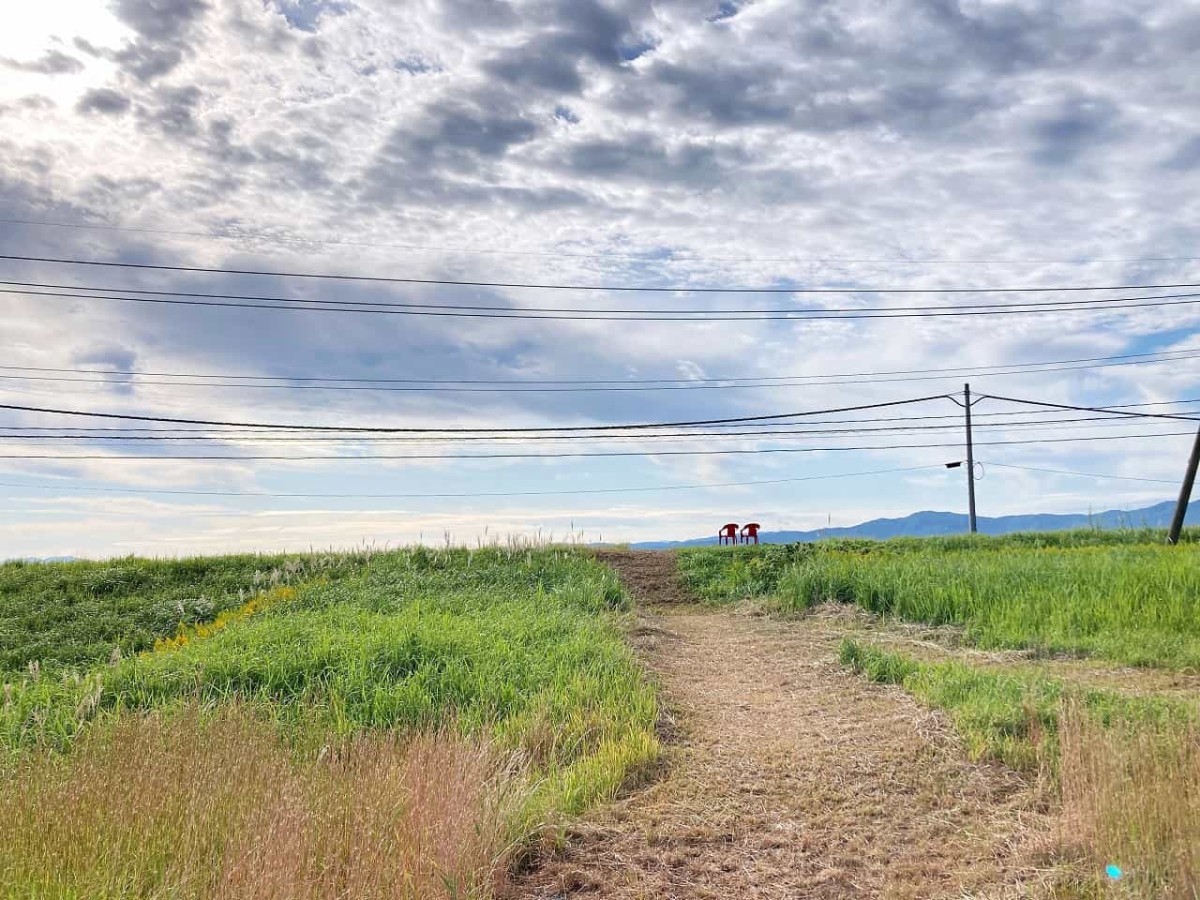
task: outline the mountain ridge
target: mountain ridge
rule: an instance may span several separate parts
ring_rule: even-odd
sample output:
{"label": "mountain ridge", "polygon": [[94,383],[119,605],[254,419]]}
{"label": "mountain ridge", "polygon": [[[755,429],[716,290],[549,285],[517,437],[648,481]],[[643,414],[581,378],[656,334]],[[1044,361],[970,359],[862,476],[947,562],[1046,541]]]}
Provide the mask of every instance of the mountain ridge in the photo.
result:
{"label": "mountain ridge", "polygon": [[[1023,514],[995,517],[977,516],[978,532],[984,534],[1004,534],[1022,531],[1051,531],[1091,527],[1106,529],[1126,527],[1166,528],[1170,524],[1176,501],[1163,502],[1135,510],[1108,510],[1100,513],[1060,514]],[[927,510],[896,518],[877,518],[856,525],[801,531],[759,531],[761,543],[790,543],[815,541],[824,538],[849,537],[882,539],[906,536],[943,536],[967,532],[968,519],[967,514]],[[650,541],[631,544],[634,549],[665,549],[716,543],[716,529],[712,536],[678,541]],[[1188,511],[1187,524],[1200,524],[1200,510],[1194,504]]]}

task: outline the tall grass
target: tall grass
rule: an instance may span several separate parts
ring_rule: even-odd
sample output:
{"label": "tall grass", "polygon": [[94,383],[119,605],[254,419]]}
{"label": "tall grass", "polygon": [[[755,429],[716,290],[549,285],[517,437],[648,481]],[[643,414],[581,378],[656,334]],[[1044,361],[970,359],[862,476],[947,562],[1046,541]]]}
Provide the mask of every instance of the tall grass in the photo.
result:
{"label": "tall grass", "polygon": [[985,669],[957,661],[927,662],[844,638],[839,653],[841,662],[875,682],[901,685],[925,704],[944,710],[950,716],[973,758],[992,757],[1021,770],[1056,769],[1059,749],[1060,709],[1065,699],[1073,696],[1087,713],[1104,725],[1124,722],[1131,727],[1178,728],[1200,718],[1198,707],[1175,699],[1154,697],[1131,697],[1109,690],[1090,689],[1070,691],[1063,681],[1040,673]]}
{"label": "tall grass", "polygon": [[963,626],[968,640],[988,648],[1034,648],[1044,651],[1092,654],[1134,665],[1200,666],[1200,549],[1131,543],[1083,546],[1024,547],[1012,538],[990,543],[986,539],[964,549],[946,549],[944,541],[812,545],[758,554],[725,554],[714,551],[690,552],[680,559],[685,576],[706,598],[717,601],[764,595],[782,611],[798,611],[824,601],[854,602],[873,612],[934,624]]}
{"label": "tall grass", "polygon": [[[292,743],[377,748],[380,741],[435,735],[449,747],[489,747],[488,753],[522,761],[519,772],[510,775],[518,800],[505,807],[505,833],[530,835],[613,794],[657,757],[657,700],[622,636],[617,617],[629,602],[612,572],[581,551],[562,549],[415,550],[377,554],[360,565],[330,568],[313,577],[254,593],[210,623],[183,625],[159,640],[157,649],[117,659],[84,672],[34,670],[9,678],[0,701],[0,749],[7,750],[7,766],[21,768],[32,758],[41,766],[0,784],[0,809],[25,797],[23,783],[42,784],[62,757],[72,786],[100,776],[70,774],[117,765],[113,753],[95,748],[91,737],[150,715],[187,709],[250,709]],[[312,883],[312,859],[343,858],[346,847],[312,848],[333,812],[304,798],[315,775],[292,776],[273,771],[267,775],[302,798],[254,827],[292,822],[295,857],[270,864],[302,867],[283,887],[245,896],[375,896],[320,885],[307,895],[295,886]],[[53,878],[84,865],[71,856],[72,833],[51,830],[44,846],[26,841],[15,859],[30,858],[24,878]],[[109,868],[142,872],[137,843],[124,842],[101,816],[92,846],[107,847]],[[201,872],[224,871],[228,850],[184,835],[196,845]],[[130,782],[158,785],[171,763],[141,771],[130,761],[124,771]],[[213,807],[218,833],[242,801],[231,794]],[[440,783],[430,774],[428,803],[439,803]],[[265,877],[258,863],[243,868],[240,878]],[[395,791],[362,802],[399,803]],[[175,771],[185,784],[193,779],[189,762]],[[407,882],[398,896],[427,896]],[[436,843],[419,845],[435,859],[441,851]],[[361,791],[386,790],[369,778]],[[378,877],[394,887],[387,863]],[[167,748],[165,759],[194,752]],[[242,896],[224,886],[213,896]],[[182,798],[163,816],[187,806]],[[370,853],[393,853],[383,844]]]}
{"label": "tall grass", "polygon": [[1112,882],[1103,872],[1110,865],[1118,866],[1126,892],[1166,900],[1194,900],[1200,896],[1200,728],[1194,723],[1183,729],[1151,729],[1115,722],[1104,728],[1074,700],[1063,707],[1060,724],[1062,753],[1061,769],[1066,841],[1084,852],[1092,862],[1093,881],[1098,885]]}
{"label": "tall grass", "polygon": [[[1080,878],[1087,896],[1106,896],[1111,887],[1118,895],[1169,900],[1194,900],[1200,893],[1200,707],[1176,699],[1122,696],[1111,691],[1071,689],[1058,680],[1034,674],[982,669],[958,662],[928,663],[846,639],[840,650],[841,661],[875,682],[901,685],[923,703],[946,711],[973,757],[993,757],[1011,766],[1044,777],[1044,783],[1061,794],[1064,813],[1063,846],[1070,856],[1086,859]],[[1104,870],[1111,864],[1120,867],[1121,884],[1117,886]]]}
{"label": "tall grass", "polygon": [[193,708],[173,715],[130,716],[88,734],[68,759],[42,753],[26,757],[0,777],[0,881],[7,896],[66,898],[171,897],[180,900],[263,898],[466,898],[486,896],[512,845],[512,810],[520,804],[522,787],[511,761],[482,745],[451,734],[423,734],[405,740],[390,736],[363,736],[326,746],[320,754],[299,755],[279,740],[277,730],[244,707],[231,706],[206,717]]}

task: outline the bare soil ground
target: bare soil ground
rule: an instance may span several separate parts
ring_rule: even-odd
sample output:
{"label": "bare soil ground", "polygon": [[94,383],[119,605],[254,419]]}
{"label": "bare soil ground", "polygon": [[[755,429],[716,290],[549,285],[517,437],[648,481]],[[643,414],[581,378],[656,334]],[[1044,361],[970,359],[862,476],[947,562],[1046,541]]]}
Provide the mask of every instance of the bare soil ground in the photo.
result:
{"label": "bare soil ground", "polygon": [[675,580],[673,554],[607,553],[602,558],[619,571],[634,595],[645,604],[665,599],[677,605],[645,608],[632,635],[649,670],[658,678],[672,717],[667,775],[652,786],[622,799],[574,826],[560,855],[543,861],[513,885],[513,897],[698,898],[944,898],[1029,896],[1043,876],[1034,865],[1053,825],[1036,788],[1005,768],[967,762],[945,721],[897,689],[869,684],[841,669],[836,658],[838,629],[707,610],[679,603],[688,599]]}

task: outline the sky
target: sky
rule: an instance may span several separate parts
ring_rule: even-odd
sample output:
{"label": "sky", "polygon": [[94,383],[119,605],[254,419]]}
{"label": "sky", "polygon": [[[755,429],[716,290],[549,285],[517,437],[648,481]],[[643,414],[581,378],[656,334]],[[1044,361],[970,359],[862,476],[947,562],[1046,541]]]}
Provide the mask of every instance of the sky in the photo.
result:
{"label": "sky", "polygon": [[[412,0],[46,0],[5,10],[0,36],[0,255],[278,273],[257,275],[0,260],[0,405],[212,421],[392,428],[550,428],[767,416],[972,392],[1082,406],[1142,404],[1141,410],[1189,415],[1200,404],[1200,308],[1187,296],[1156,306],[1116,298],[1187,294],[1186,287],[1085,293],[931,293],[935,290],[1200,284],[1200,8],[1186,1],[760,0]],[[776,421],[793,434],[595,440],[421,442],[306,432],[228,432],[203,441],[125,440],[166,424],[0,409],[0,557],[156,555],[515,539],[631,541],[701,537],[729,521],[761,523],[766,530],[822,528],[928,509],[966,511],[965,473],[961,408],[945,396],[918,404]],[[1191,421],[1109,419],[984,399],[975,405],[980,515],[1133,509],[1174,497],[1195,429]],[[920,307],[924,315],[882,318],[715,318],[722,310],[880,310]],[[927,315],[928,308],[1102,298],[1114,302],[1006,315]],[[394,314],[397,303],[501,309],[513,318]],[[288,298],[267,309],[177,303],[200,294]],[[458,282],[451,284],[297,278],[299,272]],[[625,322],[585,317],[596,308],[644,311]],[[701,311],[688,319],[647,319],[645,310]],[[321,301],[343,309],[279,308],[294,300]],[[628,455],[512,458],[510,454],[619,453]],[[563,291],[460,283],[565,285]]]}

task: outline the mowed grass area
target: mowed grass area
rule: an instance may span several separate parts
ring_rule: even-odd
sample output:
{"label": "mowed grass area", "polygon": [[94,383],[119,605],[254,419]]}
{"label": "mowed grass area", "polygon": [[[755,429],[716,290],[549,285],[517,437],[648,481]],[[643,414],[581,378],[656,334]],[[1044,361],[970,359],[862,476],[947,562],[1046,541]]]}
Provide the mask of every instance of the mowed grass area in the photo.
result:
{"label": "mowed grass area", "polygon": [[[266,887],[252,887],[266,859],[285,873],[272,896],[486,896],[512,856],[549,826],[609,796],[656,759],[656,699],[623,640],[617,617],[629,602],[612,573],[578,550],[414,550],[358,555],[300,568],[308,575],[261,586],[210,620],[149,629],[136,611],[127,617],[142,644],[156,636],[158,647],[86,668],[34,667],[8,678],[0,711],[0,744],[8,750],[0,788],[0,820],[21,823],[0,848],[0,885],[19,894],[42,897],[263,896]],[[25,599],[35,617],[46,596],[37,566]],[[214,569],[250,571],[241,561],[213,558]],[[151,841],[120,838],[156,830],[175,837]],[[253,796],[268,798],[277,815],[263,819]],[[150,589],[138,594],[143,608],[161,602]],[[278,840],[252,823],[285,829]],[[122,561],[151,570],[172,563]],[[20,607],[22,595],[14,590],[7,603]],[[189,823],[210,815],[204,829]]]}
{"label": "mowed grass area", "polygon": [[[1177,699],[1123,695],[1116,692],[1069,685],[1049,675],[982,668],[959,662],[926,662],[848,639],[841,644],[840,661],[874,681],[901,686],[924,703],[946,711],[974,757],[991,757],[1047,779],[1062,802],[1064,823],[1061,838],[1063,855],[1086,861],[1056,896],[1107,897],[1112,895],[1167,900],[1193,900],[1200,895],[1200,706]],[[1119,884],[1106,873],[1110,864],[1120,868]]]}
{"label": "mowed grass area", "polygon": [[[1162,531],[1089,531],[875,541],[845,540],[802,545],[689,550],[681,553],[679,569],[691,588],[712,604],[753,598],[781,614],[799,613],[823,602],[853,603],[880,616],[961,629],[953,635],[983,649],[1032,649],[1045,659],[1016,667],[918,659],[852,639],[842,641],[840,661],[876,682],[899,685],[923,703],[947,713],[972,757],[998,760],[1039,779],[1064,814],[1059,857],[1069,861],[1073,871],[1054,896],[1095,898],[1110,896],[1196,900],[1200,892],[1200,704],[1176,697],[1127,695],[1056,677],[1051,655],[1065,653],[1135,665],[1182,669],[1200,668],[1200,546],[1192,529],[1181,546],[1165,546]],[[1120,869],[1119,880],[1106,873],[1110,864]]]}
{"label": "mowed grass area", "polygon": [[780,612],[799,612],[821,602],[853,602],[874,613],[937,625],[961,626],[968,641],[984,648],[1028,648],[1045,652],[1090,655],[1132,665],[1200,668],[1200,547],[1191,531],[1184,546],[1163,546],[1161,533],[1084,531],[1041,535],[828,542],[755,548],[686,550],[680,554],[680,570],[690,587],[710,602],[726,602],[758,596]]}
{"label": "mowed grass area", "polygon": [[[971,665],[970,660],[926,661],[849,638],[841,643],[841,662],[874,681],[901,686],[924,704],[945,711],[973,757],[997,760],[1039,779],[1064,814],[1058,852],[1072,869],[1055,896],[1194,899],[1200,896],[1200,706],[1181,698],[1127,695],[1056,677],[1051,655],[1065,653],[1137,665],[1180,669],[1200,667],[1200,549],[1193,530],[1183,546],[1165,546],[1163,533],[1151,531],[1080,531],[1046,534],[867,541],[830,541],[812,545],[684,551],[679,566],[691,588],[713,604],[754,598],[780,613],[799,613],[826,601],[852,603],[884,617],[958,628],[953,637],[986,649],[1033,649],[1047,659],[1017,667]],[[1109,865],[1120,867],[1119,881],[1106,874]]]}

